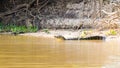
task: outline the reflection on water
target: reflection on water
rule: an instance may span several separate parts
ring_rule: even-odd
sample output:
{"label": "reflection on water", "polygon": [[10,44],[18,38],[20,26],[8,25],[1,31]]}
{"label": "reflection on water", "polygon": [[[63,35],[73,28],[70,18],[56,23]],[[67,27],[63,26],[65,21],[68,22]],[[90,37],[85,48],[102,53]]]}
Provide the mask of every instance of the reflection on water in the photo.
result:
{"label": "reflection on water", "polygon": [[56,39],[44,38],[29,37],[19,36],[15,36],[1,35],[0,38],[0,68],[113,68],[112,66],[116,66],[117,65],[119,67],[114,67],[116,68],[120,68],[119,64],[120,60],[120,51],[119,40],[101,41],[57,41]]}

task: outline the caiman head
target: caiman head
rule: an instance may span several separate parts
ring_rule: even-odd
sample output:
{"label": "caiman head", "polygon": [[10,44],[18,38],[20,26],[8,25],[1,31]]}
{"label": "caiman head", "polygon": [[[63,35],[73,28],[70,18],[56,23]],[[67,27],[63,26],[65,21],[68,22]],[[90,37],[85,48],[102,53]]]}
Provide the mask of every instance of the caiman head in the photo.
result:
{"label": "caiman head", "polygon": [[65,38],[61,35],[57,35],[59,36],[53,36],[56,38],[61,40],[65,40]]}

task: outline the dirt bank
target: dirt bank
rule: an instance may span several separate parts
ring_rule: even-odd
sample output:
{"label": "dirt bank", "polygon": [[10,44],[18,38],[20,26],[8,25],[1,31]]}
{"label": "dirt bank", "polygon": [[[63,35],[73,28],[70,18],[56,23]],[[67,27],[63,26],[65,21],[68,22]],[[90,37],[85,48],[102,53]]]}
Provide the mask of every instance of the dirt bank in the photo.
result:
{"label": "dirt bank", "polygon": [[84,37],[91,36],[104,36],[108,39],[106,40],[116,39],[120,38],[120,33],[119,32],[120,30],[118,29],[113,29],[115,30],[111,29],[107,30],[99,31],[95,29],[87,30],[83,29],[85,30],[49,30],[49,34],[48,32],[43,32],[45,31],[41,30],[35,33],[29,33],[21,34],[19,35],[28,36],[39,37],[52,38],[56,38],[54,36],[62,35],[63,36],[67,39],[68,38]]}

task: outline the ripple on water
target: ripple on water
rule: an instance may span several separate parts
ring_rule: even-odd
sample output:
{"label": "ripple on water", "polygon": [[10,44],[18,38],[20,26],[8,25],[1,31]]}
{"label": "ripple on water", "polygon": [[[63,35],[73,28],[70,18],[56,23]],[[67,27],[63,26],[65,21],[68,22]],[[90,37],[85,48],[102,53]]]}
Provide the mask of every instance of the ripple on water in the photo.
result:
{"label": "ripple on water", "polygon": [[108,63],[103,66],[102,68],[120,68],[120,56],[110,56],[108,60]]}

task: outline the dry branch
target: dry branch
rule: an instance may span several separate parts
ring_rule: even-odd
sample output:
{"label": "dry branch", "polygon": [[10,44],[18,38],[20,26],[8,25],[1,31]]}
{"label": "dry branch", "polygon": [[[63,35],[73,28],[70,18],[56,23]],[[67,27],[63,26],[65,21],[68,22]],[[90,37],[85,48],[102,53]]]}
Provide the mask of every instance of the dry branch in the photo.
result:
{"label": "dry branch", "polygon": [[104,10],[101,10],[101,11],[109,16],[116,14],[118,11],[112,12],[108,12]]}
{"label": "dry branch", "polygon": [[0,17],[9,15],[19,11],[19,9],[24,8],[25,8],[29,5],[27,4],[19,4],[21,5],[17,5],[17,7],[12,9],[13,10],[10,10],[0,14]]}

